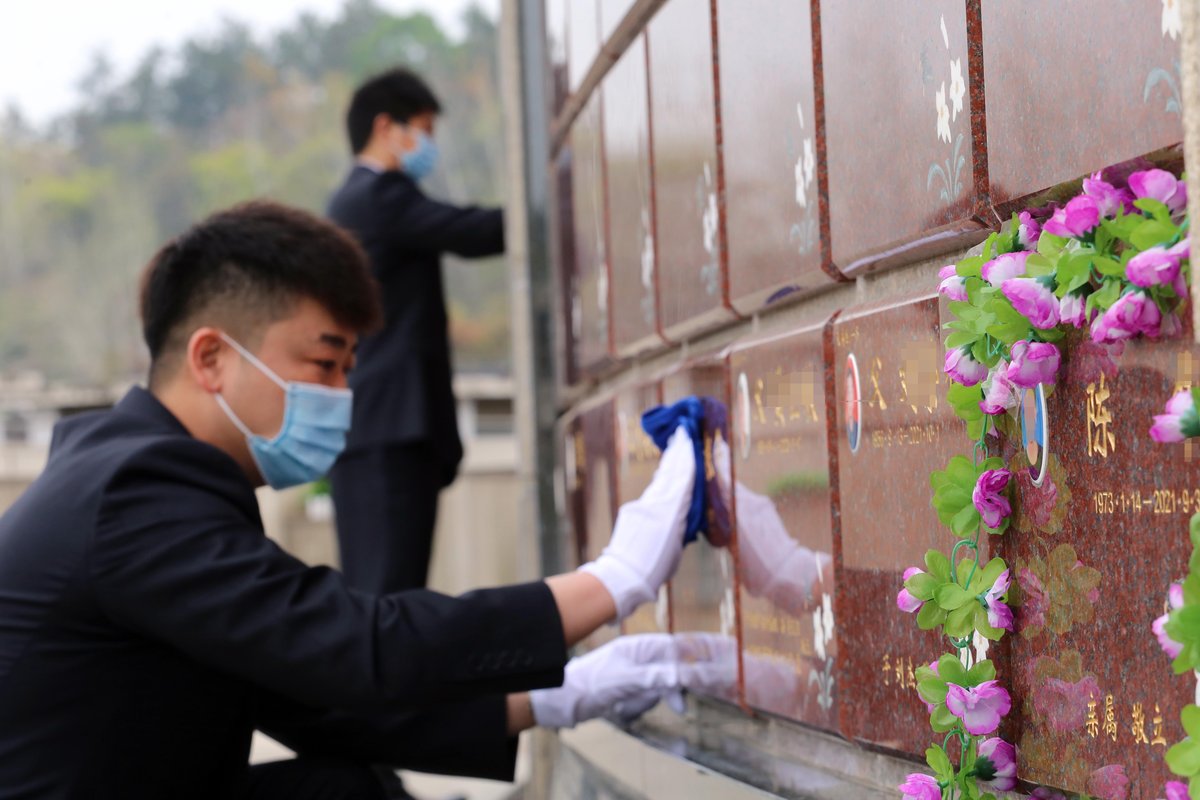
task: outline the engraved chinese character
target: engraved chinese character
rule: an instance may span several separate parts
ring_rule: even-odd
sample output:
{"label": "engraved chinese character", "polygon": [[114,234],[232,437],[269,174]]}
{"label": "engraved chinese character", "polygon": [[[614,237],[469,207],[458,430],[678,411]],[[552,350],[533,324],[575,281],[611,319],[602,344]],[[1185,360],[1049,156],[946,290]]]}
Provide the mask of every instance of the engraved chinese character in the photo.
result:
{"label": "engraved chinese character", "polygon": [[1167,742],[1163,734],[1163,719],[1159,704],[1155,702],[1155,715],[1152,720],[1153,732],[1153,737],[1150,742],[1151,746],[1157,745],[1166,747]]}
{"label": "engraved chinese character", "polygon": [[906,687],[912,689],[916,689],[914,666],[911,658],[906,658]]}
{"label": "engraved chinese character", "polygon": [[1115,715],[1114,700],[1114,696],[1110,694],[1105,697],[1105,719],[1103,728],[1105,733],[1115,742],[1117,738],[1118,726]]}
{"label": "engraved chinese character", "polygon": [[766,424],[767,420],[765,414],[763,404],[764,381],[760,378],[755,381],[755,389],[753,394],[753,398],[758,421],[761,424]]}
{"label": "engraved chinese character", "polygon": [[894,671],[897,685],[901,688],[905,687],[904,661],[902,657],[897,657],[894,662]]}
{"label": "engraved chinese character", "polygon": [[1111,396],[1111,392],[1106,385],[1106,377],[1102,372],[1098,383],[1090,383],[1087,388],[1087,419],[1088,453],[1091,457],[1097,455],[1106,458],[1115,448],[1116,437],[1110,429],[1113,418],[1105,403]]}
{"label": "engraved chinese character", "polygon": [[1100,725],[1096,710],[1097,706],[1097,701],[1093,700],[1089,700],[1088,705],[1088,713],[1086,723],[1086,728],[1087,732],[1092,738],[1096,738],[1099,732]]}
{"label": "engraved chinese character", "polygon": [[1145,717],[1142,705],[1141,703],[1134,703],[1132,710],[1132,721],[1130,729],[1133,735],[1135,744],[1140,743],[1149,744],[1149,740],[1146,735],[1145,730]]}
{"label": "engraved chinese character", "polygon": [[888,653],[884,653],[882,659],[882,668],[883,678],[885,686],[890,686],[890,677],[891,671],[890,658]]}
{"label": "engraved chinese character", "polygon": [[872,386],[872,396],[868,404],[873,408],[877,407],[881,410],[886,410],[888,406],[882,395],[879,384],[879,380],[880,374],[883,368],[883,363],[881,358],[875,357],[872,362],[870,372],[870,378]]}

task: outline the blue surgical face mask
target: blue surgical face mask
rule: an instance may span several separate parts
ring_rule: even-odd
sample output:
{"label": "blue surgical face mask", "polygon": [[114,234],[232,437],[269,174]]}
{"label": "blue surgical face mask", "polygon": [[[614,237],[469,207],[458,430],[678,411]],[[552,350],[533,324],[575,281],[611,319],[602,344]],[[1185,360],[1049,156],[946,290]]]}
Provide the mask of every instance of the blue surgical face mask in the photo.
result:
{"label": "blue surgical face mask", "polygon": [[264,480],[274,489],[282,489],[313,481],[325,476],[345,447],[347,433],[350,427],[352,406],[352,392],[348,389],[338,389],[305,382],[285,382],[259,359],[231,338],[222,334],[223,338],[248,361],[283,389],[285,393],[285,408],[282,424],[277,434],[270,439],[253,433],[237,416],[218,392],[215,396],[218,404],[236,427],[245,435],[252,455]]}
{"label": "blue surgical face mask", "polygon": [[434,171],[438,158],[438,148],[432,137],[422,130],[413,130],[418,139],[416,148],[400,155],[400,161],[404,172],[417,181],[424,179]]}

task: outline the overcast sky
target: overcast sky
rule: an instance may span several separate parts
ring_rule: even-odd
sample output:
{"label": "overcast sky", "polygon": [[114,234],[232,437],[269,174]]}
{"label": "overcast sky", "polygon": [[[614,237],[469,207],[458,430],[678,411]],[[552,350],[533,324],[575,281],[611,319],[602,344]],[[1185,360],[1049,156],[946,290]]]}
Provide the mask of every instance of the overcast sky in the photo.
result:
{"label": "overcast sky", "polygon": [[[64,3],[44,0],[23,0],[4,4],[3,20],[0,24],[0,109],[13,102],[30,118],[39,123],[70,107],[77,99],[75,85],[96,51],[103,50],[112,57],[121,75],[134,66],[142,55],[155,44],[170,46],[193,34],[214,30],[223,16],[247,23],[258,32],[269,32],[285,26],[306,10],[327,19],[335,16],[343,0],[131,0],[68,0]],[[398,13],[422,8],[433,13],[454,35],[459,32],[458,18],[472,0],[376,0],[380,6]],[[476,0],[480,6],[494,15],[498,13],[500,0]]]}

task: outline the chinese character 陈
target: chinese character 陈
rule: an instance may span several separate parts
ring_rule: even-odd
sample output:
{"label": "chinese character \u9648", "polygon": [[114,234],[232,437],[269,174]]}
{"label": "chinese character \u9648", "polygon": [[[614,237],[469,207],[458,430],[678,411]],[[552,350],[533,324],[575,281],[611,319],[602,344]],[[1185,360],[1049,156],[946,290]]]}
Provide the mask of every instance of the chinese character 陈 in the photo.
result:
{"label": "chinese character \u9648", "polygon": [[1087,419],[1088,453],[1091,457],[1097,455],[1106,458],[1115,448],[1116,437],[1110,429],[1113,418],[1105,403],[1111,396],[1111,391],[1106,387],[1105,376],[1102,372],[1098,383],[1089,384],[1087,388]]}

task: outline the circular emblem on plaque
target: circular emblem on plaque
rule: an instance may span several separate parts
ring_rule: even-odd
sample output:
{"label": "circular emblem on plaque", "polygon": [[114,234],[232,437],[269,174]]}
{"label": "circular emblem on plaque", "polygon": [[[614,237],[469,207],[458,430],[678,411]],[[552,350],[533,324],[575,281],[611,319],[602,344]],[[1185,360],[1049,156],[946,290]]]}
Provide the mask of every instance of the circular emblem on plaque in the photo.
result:
{"label": "circular emblem on plaque", "polygon": [[1049,428],[1044,389],[1039,383],[1036,387],[1022,391],[1017,411],[1022,449],[1029,463],[1029,473],[1034,486],[1041,486],[1047,474],[1049,459]]}
{"label": "circular emblem on plaque", "polygon": [[741,458],[745,460],[749,458],[751,445],[751,408],[747,374],[743,371],[738,377],[735,401],[735,418],[736,431],[739,442],[739,450]]}
{"label": "circular emblem on plaque", "polygon": [[857,453],[861,442],[862,425],[861,420],[861,388],[859,372],[856,358],[854,354],[850,354],[847,358],[845,368],[843,405],[844,403],[845,430],[851,453]]}

